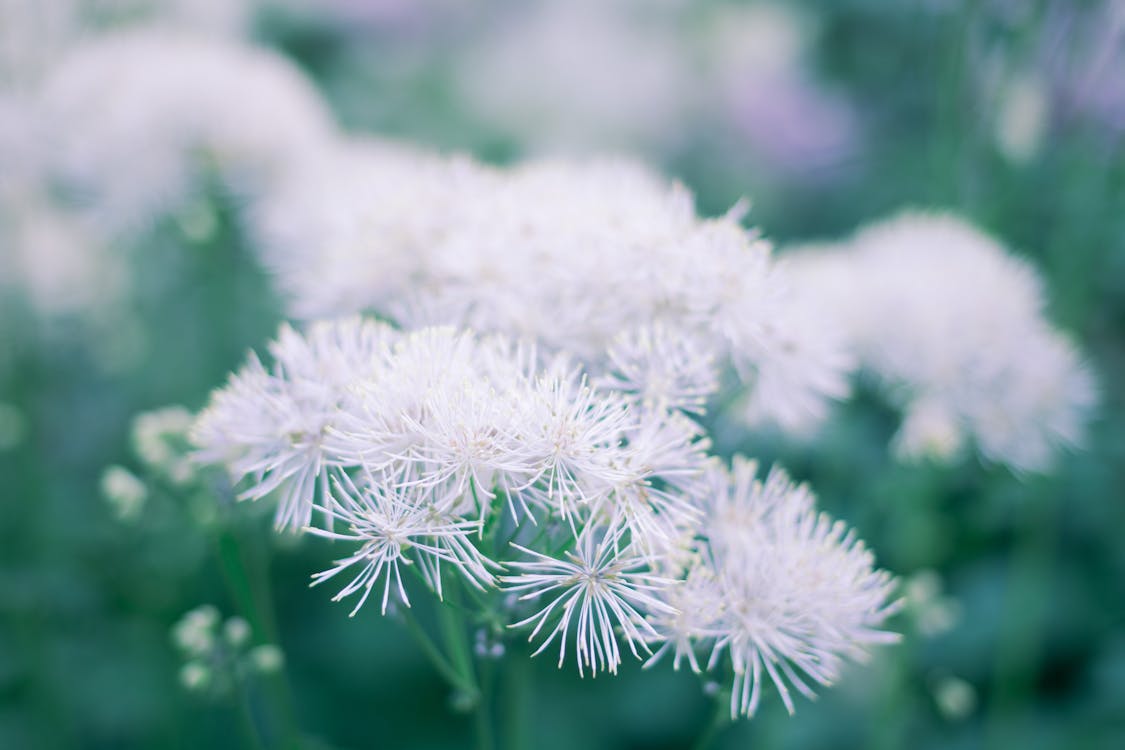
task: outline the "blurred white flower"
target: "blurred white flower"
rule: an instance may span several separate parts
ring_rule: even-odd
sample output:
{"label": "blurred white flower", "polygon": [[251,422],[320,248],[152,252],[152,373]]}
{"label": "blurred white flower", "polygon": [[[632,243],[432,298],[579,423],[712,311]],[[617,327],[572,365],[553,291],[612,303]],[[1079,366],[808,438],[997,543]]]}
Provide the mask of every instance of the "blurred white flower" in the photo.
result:
{"label": "blurred white flower", "polygon": [[82,27],[77,0],[58,0],[52,3],[39,0],[4,0],[0,5],[0,91],[29,89],[61,53],[78,35]]}
{"label": "blurred white flower", "polygon": [[195,661],[189,661],[182,666],[179,673],[179,678],[182,686],[190,692],[201,692],[205,690],[210,686],[213,675],[212,670],[202,663]]}
{"label": "blurred white flower", "polygon": [[679,358],[701,357],[690,377],[700,381],[689,399],[698,401],[710,387],[706,362],[733,363],[746,383],[758,392],[751,398],[750,415],[799,430],[816,424],[826,411],[825,401],[847,393],[847,361],[833,331],[792,295],[783,272],[772,265],[769,244],[739,225],[741,206],[721,218],[702,220],[696,216],[690,192],[635,163],[621,160],[532,162],[507,171],[491,170],[459,158],[441,164],[432,157],[360,147],[357,162],[338,162],[346,177],[293,183],[294,191],[262,214],[263,252],[291,297],[294,313],[345,314],[372,308],[409,328],[448,324],[532,339],[547,349],[576,355],[599,375],[616,366],[606,350],[643,327],[661,328],[662,353],[680,347]]}
{"label": "blurred white flower", "polygon": [[979,701],[977,690],[971,683],[959,677],[952,675],[945,675],[932,681],[932,691],[935,703],[943,716],[947,719],[953,721],[963,720],[970,716],[975,710]]}
{"label": "blurred white flower", "polygon": [[76,47],[53,69],[44,84],[38,108],[50,172],[99,223],[112,230],[132,229],[169,210],[189,195],[199,176],[211,170],[228,188],[241,195],[254,196],[321,149],[335,137],[335,128],[316,90],[287,59],[263,49],[167,29],[143,28],[105,35]]}
{"label": "blurred white flower", "polygon": [[145,484],[131,472],[123,467],[114,465],[107,468],[102,475],[100,485],[101,493],[119,520],[130,521],[136,518],[143,509],[148,493]]}
{"label": "blurred white flower", "polygon": [[285,662],[284,653],[281,648],[273,644],[263,644],[253,648],[248,652],[247,657],[249,663],[253,669],[262,674],[274,674],[281,670]]}
{"label": "blurred white flower", "polygon": [[440,295],[445,270],[429,259],[457,226],[465,204],[494,178],[493,172],[465,158],[445,158],[405,146],[369,138],[346,138],[272,187],[249,212],[249,225],[266,266],[272,270],[294,316],[308,319],[369,310],[391,313],[415,295]]}
{"label": "blurred white flower", "polygon": [[149,468],[165,475],[178,482],[186,481],[190,476],[192,468],[187,458],[187,437],[195,416],[183,406],[169,406],[137,414],[134,418],[131,427],[131,442],[134,453]]}
{"label": "blurred white flower", "polygon": [[1046,87],[1032,75],[1025,74],[1014,76],[1008,80],[1001,91],[996,119],[994,137],[1001,152],[1013,162],[1026,162],[1035,156],[1041,148],[1047,130],[1050,104]]}
{"label": "blurred white flower", "polygon": [[1042,285],[1032,266],[1006,253],[1001,244],[954,216],[908,213],[862,230],[841,249],[815,249],[786,255],[789,271],[806,295],[824,308],[846,331],[860,364],[880,378],[907,412],[895,447],[905,455],[951,456],[965,440],[972,439],[985,457],[1020,470],[1038,471],[1048,468],[1058,447],[1077,444],[1096,399],[1094,381],[1070,342],[1051,327],[1044,316]]}
{"label": "blurred white flower", "polygon": [[9,286],[25,295],[34,310],[44,318],[76,315],[105,316],[126,293],[132,282],[126,257],[109,251],[105,244],[105,237],[94,228],[52,205],[46,197],[29,192],[19,196],[11,196],[6,205],[0,195],[0,218],[5,219],[0,234],[4,247],[0,250],[0,286]]}
{"label": "blurred white flower", "polygon": [[505,8],[506,14],[477,31],[455,70],[455,85],[460,105],[473,116],[502,133],[514,135],[534,150],[554,152],[581,152],[658,147],[675,139],[692,98],[690,56],[667,3],[635,2],[600,2],[596,0],[539,0]]}
{"label": "blurred white flower", "polygon": [[913,615],[919,632],[927,636],[939,635],[948,631],[956,625],[961,616],[961,605],[956,599],[943,593],[943,581],[937,571],[927,569],[917,572],[904,582],[904,599],[907,610]]}
{"label": "blurred white flower", "polygon": [[96,35],[125,27],[147,24],[159,24],[208,35],[238,36],[246,32],[253,10],[263,0],[49,0],[3,0],[0,4],[0,91],[7,88],[24,89],[35,85],[46,71],[71,48]]}
{"label": "blurred white flower", "polygon": [[667,326],[658,325],[625,332],[615,338],[608,352],[611,387],[626,393],[635,394],[646,407],[661,410],[681,409],[695,413],[703,412],[705,401],[719,389],[714,353],[701,346],[697,340],[688,337],[675,335]]}
{"label": "blurred white flower", "polygon": [[221,619],[218,609],[212,605],[202,605],[185,613],[172,629],[172,640],[187,655],[199,658],[209,658],[216,645],[216,629]]}
{"label": "blurred white flower", "polygon": [[242,617],[235,616],[227,619],[223,627],[223,636],[227,644],[234,648],[240,648],[248,643],[252,635],[249,623]]}

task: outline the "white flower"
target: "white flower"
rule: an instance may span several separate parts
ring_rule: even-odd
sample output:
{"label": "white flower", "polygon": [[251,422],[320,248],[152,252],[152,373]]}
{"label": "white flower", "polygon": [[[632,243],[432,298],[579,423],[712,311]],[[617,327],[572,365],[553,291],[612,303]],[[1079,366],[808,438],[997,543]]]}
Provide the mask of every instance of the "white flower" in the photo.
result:
{"label": "white flower", "polygon": [[[720,626],[726,603],[715,572],[696,555],[686,565],[686,573],[678,584],[667,588],[660,594],[669,606],[668,610],[654,612],[650,621],[658,635],[653,641],[658,646],[644,666],[648,668],[660,661],[667,653],[672,652],[673,668],[677,670],[685,659],[693,671],[699,674],[702,670],[697,655],[697,645],[700,640],[719,637],[722,633]],[[675,574],[682,574],[682,570],[674,570]]]}
{"label": "white flower", "polygon": [[474,586],[481,588],[493,580],[486,560],[469,539],[479,531],[480,522],[463,520],[454,515],[449,497],[411,481],[411,477],[365,472],[358,485],[345,473],[333,478],[332,503],[323,509],[344,524],[346,532],[309,528],[310,533],[327,538],[361,543],[357,552],[336,562],[335,566],[314,576],[313,585],[319,584],[354,566],[360,568],[354,579],[332,598],[336,602],[356,592],[363,591],[351,614],[357,613],[381,579],[383,583],[381,610],[385,615],[393,586],[403,604],[409,605],[400,567],[418,564],[426,583],[441,597],[442,591],[441,563],[446,562]]}
{"label": "white flower", "polygon": [[253,483],[241,494],[243,498],[259,499],[278,489],[281,493],[276,519],[278,527],[297,531],[309,525],[316,492],[326,497],[329,478],[328,468],[335,458],[325,450],[324,439],[352,385],[379,367],[395,332],[383,324],[356,318],[313,325],[305,337],[283,324],[277,340],[269,346],[275,361],[272,372],[266,369],[254,354],[222,390],[216,391],[192,428],[191,439],[199,448],[199,460],[225,463],[236,481],[249,476]]}
{"label": "white flower", "polygon": [[45,80],[40,103],[41,128],[48,146],[50,172],[88,203],[96,218],[117,231],[142,225],[187,197],[203,163],[210,162],[226,185],[240,193],[254,195],[318,152],[335,137],[335,129],[317,92],[287,60],[266,50],[166,29],[144,27],[102,36],[75,47]]}
{"label": "white flower", "polygon": [[714,623],[703,623],[702,637],[716,633],[708,667],[715,667],[726,652],[735,675],[731,701],[732,716],[753,714],[758,706],[763,678],[769,676],[790,713],[794,710],[790,686],[811,697],[813,693],[805,677],[826,686],[837,678],[843,657],[862,658],[867,645],[895,640],[897,636],[878,629],[898,604],[887,602],[895,583],[887,573],[873,569],[873,556],[844,524],[815,511],[812,494],[803,486],[794,486],[780,470],[774,469],[764,482],[755,479],[756,464],[737,458],[726,482],[719,473],[713,480],[719,491],[709,496],[708,517],[704,525],[706,544],[701,559],[713,568],[717,585],[707,588],[722,601],[722,613]]}
{"label": "white flower", "polygon": [[588,528],[561,560],[518,545],[512,545],[534,559],[527,561],[508,562],[508,566],[522,572],[516,575],[501,577],[505,590],[521,593],[520,601],[551,599],[539,612],[511,626],[520,627],[535,623],[528,641],[534,640],[545,626],[557,616],[557,622],[534,654],[542,653],[558,636],[560,643],[559,668],[564,664],[567,644],[573,627],[576,657],[580,675],[588,668],[595,676],[598,670],[615,673],[622,659],[616,630],[635,657],[640,658],[640,652],[650,653],[646,641],[657,635],[645,617],[648,612],[670,613],[671,608],[655,594],[674,583],[649,572],[647,558],[630,550],[622,542],[620,531],[611,529],[599,534],[595,528]]}
{"label": "white flower", "polygon": [[[4,186],[0,183],[0,241],[6,246],[0,256],[0,288],[7,294],[24,294],[38,314],[46,318],[76,315],[85,318],[107,317],[130,288],[131,276],[126,258],[109,251],[101,234],[58,207],[44,194],[26,185],[15,185],[10,196],[4,196]],[[3,148],[0,143],[0,169],[6,169]]]}
{"label": "white flower", "polygon": [[[754,479],[755,465],[739,460],[729,474],[707,456],[708,439],[687,415],[590,382],[565,356],[542,358],[535,346],[443,327],[403,333],[370,321],[347,319],[314,324],[304,336],[285,326],[270,348],[275,363],[269,371],[254,358],[215,397],[192,431],[203,456],[223,463],[248,485],[242,496],[259,497],[280,488],[279,526],[307,525],[314,508],[325,513],[325,524],[309,533],[356,546],[313,579],[315,585],[352,571],[335,600],[358,594],[354,615],[375,591],[385,614],[393,599],[410,606],[404,572],[412,571],[440,598],[449,572],[483,592],[498,588],[520,602],[538,601],[538,610],[511,626],[529,626],[539,654],[559,640],[561,667],[572,639],[580,672],[616,671],[624,648],[652,663],[665,653],[699,671],[698,649],[711,647],[710,669],[726,654],[736,677],[732,711],[751,714],[757,706],[763,673],[775,682],[789,708],[788,685],[810,692],[799,672],[822,684],[834,678],[843,656],[858,656],[866,644],[892,638],[877,629],[888,614],[889,577],[873,570],[871,557],[845,528],[814,512],[811,495],[775,471],[764,484]],[[506,539],[523,559],[494,562],[484,552]],[[494,576],[496,567],[509,567],[512,575]],[[495,511],[505,501],[512,514]]]}
{"label": "white flower", "polygon": [[359,464],[379,470],[409,462],[415,467],[418,482],[430,486],[449,484],[463,499],[461,509],[484,518],[498,490],[504,493],[514,518],[531,513],[532,507],[567,518],[582,512],[624,478],[625,434],[632,424],[629,404],[618,395],[587,386],[582,376],[557,359],[540,370],[534,351],[495,337],[480,338],[443,327],[410,333],[400,340],[378,373],[354,385],[351,402],[328,433],[326,447],[343,464]]}
{"label": "white flower", "polygon": [[101,493],[111,507],[115,515],[119,520],[128,521],[134,520],[142,511],[148,495],[147,487],[138,477],[124,467],[114,465],[107,468],[102,475],[100,485]]}
{"label": "white flower", "polygon": [[539,0],[508,8],[504,15],[471,38],[462,63],[453,73],[453,88],[462,108],[495,129],[515,136],[535,150],[603,151],[613,147],[649,148],[668,143],[676,136],[691,99],[691,63],[676,22],[682,18],[671,3],[629,2],[604,3],[597,0]]}
{"label": "white flower", "polygon": [[579,511],[579,507],[600,499],[616,481],[624,478],[624,472],[612,461],[623,443],[624,430],[629,426],[631,416],[626,402],[618,397],[598,391],[582,380],[577,383],[567,378],[549,378],[536,381],[528,401],[526,440],[538,470],[539,482],[525,492],[543,507],[556,509],[562,518],[567,519]]}
{"label": "white flower", "polygon": [[802,285],[805,295],[827,310],[844,328],[861,365],[882,380],[907,413],[896,446],[906,455],[952,456],[960,444],[972,438],[985,457],[1023,471],[1047,469],[1058,447],[1080,443],[1084,423],[1097,399],[1093,379],[1071,344],[1044,319],[1042,283],[1030,265],[1006,253],[999,243],[954,216],[905,214],[860,231],[842,250],[820,249],[788,255],[789,271]]}
{"label": "white flower", "polygon": [[755,391],[751,415],[799,429],[823,416],[825,401],[846,394],[848,363],[831,328],[790,293],[784,274],[772,266],[769,244],[740,225],[741,206],[718,219],[699,220],[688,190],[626,160],[531,162],[506,171],[487,169],[462,159],[442,160],[368,147],[355,162],[339,159],[347,178],[327,181],[327,197],[317,195],[325,180],[296,183],[296,192],[270,213],[283,224],[302,225],[305,210],[312,210],[307,226],[293,234],[309,241],[265,243],[268,264],[277,270],[295,313],[338,314],[373,308],[408,328],[435,325],[466,327],[536,341],[545,352],[571,353],[596,377],[617,370],[622,387],[694,409],[714,387],[712,368],[731,363]]}
{"label": "white flower", "polygon": [[187,655],[195,657],[208,657],[213,651],[216,645],[216,630],[221,618],[218,609],[212,605],[201,605],[183,615],[172,628],[172,638],[175,644]]}
{"label": "white flower", "polygon": [[189,433],[196,417],[183,406],[168,406],[138,414],[133,420],[131,427],[131,442],[133,450],[140,460],[151,470],[161,473],[176,483],[183,484],[192,478],[195,467],[190,455]]}
{"label": "white flower", "polygon": [[[330,149],[286,175],[286,179],[275,184],[249,212],[249,226],[265,265],[272,270],[294,316],[306,319],[370,310],[396,314],[400,308],[409,309],[412,321],[425,316],[420,310],[437,305],[436,299],[443,299],[443,272],[429,261],[433,248],[443,241],[454,219],[448,215],[492,177],[491,171],[463,158],[444,158],[402,145],[369,138],[342,138]],[[452,322],[435,318],[429,322]]]}
{"label": "white flower", "polygon": [[645,412],[636,417],[636,423],[625,432],[627,445],[618,465],[624,475],[615,481],[611,491],[595,505],[595,513],[604,522],[614,526],[623,524],[629,531],[633,545],[658,559],[672,553],[685,532],[693,531],[699,520],[699,510],[695,503],[696,491],[711,461],[706,453],[710,441],[701,435],[701,427],[680,413]]}
{"label": "white flower", "polygon": [[719,387],[714,352],[709,350],[696,338],[675,334],[666,326],[660,325],[621,333],[612,343],[607,355],[611,373],[606,382],[606,387],[634,394],[648,407],[656,409],[681,409],[695,413],[702,413],[706,401]]}

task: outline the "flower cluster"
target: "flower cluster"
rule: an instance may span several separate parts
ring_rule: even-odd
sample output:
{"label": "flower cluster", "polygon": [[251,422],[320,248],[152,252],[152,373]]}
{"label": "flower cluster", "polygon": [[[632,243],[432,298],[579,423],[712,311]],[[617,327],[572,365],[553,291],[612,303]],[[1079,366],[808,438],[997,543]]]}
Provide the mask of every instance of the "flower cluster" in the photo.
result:
{"label": "flower cluster", "polygon": [[73,194],[96,221],[112,231],[140,226],[185,201],[203,167],[211,167],[224,184],[242,194],[254,195],[335,138],[335,128],[318,94],[296,69],[281,56],[238,43],[168,29],[143,27],[103,35],[71,49],[43,82],[37,104],[46,172]]}
{"label": "flower cluster", "polygon": [[[99,218],[97,229],[66,215],[42,222],[18,222],[32,258],[75,254],[185,202],[206,173],[234,191],[256,251],[273,274],[294,318],[309,320],[372,312],[406,330],[445,325],[531,340],[547,354],[569,354],[598,383],[633,377],[613,358],[628,347],[662,348],[645,361],[681,357],[677,365],[708,394],[730,369],[745,388],[744,415],[752,426],[771,422],[791,433],[809,433],[823,421],[833,400],[847,396],[850,372],[860,365],[887,381],[907,412],[897,445],[902,455],[949,454],[972,438],[987,456],[1024,470],[1048,466],[1057,445],[1078,442],[1094,389],[1070,344],[1043,320],[1038,284],[1029,268],[1007,258],[995,243],[950,217],[905,218],[862,233],[838,256],[778,263],[767,240],[743,226],[741,205],[713,219],[698,216],[689,190],[632,161],[540,159],[506,168],[340,133],[314,89],[284,58],[268,51],[151,26],[103,35],[76,48],[45,78],[32,123],[15,130],[44,132],[39,148],[0,150],[42,154],[47,174]],[[76,284],[68,280],[48,296],[80,302],[70,288],[117,289],[121,284]],[[666,408],[704,409],[706,397],[696,393]],[[66,268],[116,269],[109,257]],[[643,397],[661,401],[659,373],[652,373],[655,391]],[[40,184],[30,205],[44,202]]]}
{"label": "flower cluster", "polygon": [[275,674],[284,664],[284,654],[277,645],[270,643],[254,644],[254,634],[250,622],[236,615],[223,621],[219,610],[212,605],[202,605],[184,614],[172,628],[171,637],[184,660],[180,673],[180,682],[187,691],[211,697],[220,697],[228,694],[255,675]]}
{"label": "flower cluster", "polygon": [[304,335],[285,325],[270,348],[274,364],[268,368],[255,356],[213,398],[192,431],[202,459],[227,465],[246,498],[278,497],[277,525],[349,544],[352,550],[314,578],[314,585],[349,574],[336,599],[357,595],[353,615],[374,591],[384,614],[394,602],[409,606],[411,586],[422,585],[440,597],[454,579],[495,598],[495,608],[511,628],[529,628],[538,653],[557,643],[560,667],[572,648],[580,673],[615,672],[626,649],[636,657],[658,656],[670,646],[699,669],[696,651],[711,649],[710,667],[719,669],[724,653],[735,676],[732,714],[753,714],[763,675],[769,675],[791,708],[785,681],[809,693],[797,670],[826,685],[843,659],[888,636],[877,630],[889,612],[890,581],[850,533],[813,512],[811,495],[775,472],[764,485],[753,481],[754,466],[738,460],[732,476],[707,454],[708,441],[688,414],[715,387],[693,356],[655,328],[616,345],[614,374],[592,382],[574,359],[499,335],[481,335],[441,327],[405,332],[371,320],[346,318],[314,323]]}
{"label": "flower cluster", "polygon": [[790,712],[794,709],[789,687],[811,697],[812,691],[805,678],[827,686],[837,678],[843,656],[862,658],[864,645],[894,641],[898,636],[878,629],[899,604],[891,600],[894,583],[887,573],[873,569],[873,556],[844,524],[815,511],[813,496],[805,486],[795,485],[776,467],[763,481],[756,478],[757,464],[737,457],[730,471],[720,466],[708,471],[707,490],[701,494],[704,517],[679,575],[685,583],[671,592],[675,613],[658,621],[663,643],[653,660],[672,650],[677,666],[685,657],[696,671],[701,670],[694,651],[702,643],[710,646],[709,668],[714,668],[726,653],[734,676],[731,703],[732,714],[753,714],[758,706],[763,676],[769,676]]}
{"label": "flower cluster", "polygon": [[633,162],[618,160],[573,161],[540,160],[501,171],[459,157],[447,159],[351,142],[340,158],[321,167],[329,170],[269,196],[257,218],[268,265],[277,270],[281,287],[290,293],[293,313],[330,316],[373,310],[411,329],[424,325],[450,325],[531,338],[550,350],[570,352],[596,371],[605,370],[605,353],[616,338],[636,336],[639,328],[656,325],[687,341],[716,366],[733,366],[751,388],[750,416],[797,429],[813,426],[825,415],[828,400],[847,394],[847,359],[832,326],[794,298],[784,274],[772,263],[770,244],[741,226],[741,206],[714,220],[697,217],[690,192]]}
{"label": "flower cluster", "polygon": [[1048,468],[1058,445],[1077,444],[1096,398],[1093,380],[1069,340],[1050,326],[1043,313],[1043,293],[1039,277],[1028,264],[1006,253],[999,243],[953,216],[908,213],[862,230],[842,248],[810,249],[786,255],[788,267],[804,294],[816,300],[844,329],[859,363],[880,379],[905,410],[904,421],[896,441],[898,449],[906,455],[930,454],[947,458],[971,438],[985,457],[1028,472]]}

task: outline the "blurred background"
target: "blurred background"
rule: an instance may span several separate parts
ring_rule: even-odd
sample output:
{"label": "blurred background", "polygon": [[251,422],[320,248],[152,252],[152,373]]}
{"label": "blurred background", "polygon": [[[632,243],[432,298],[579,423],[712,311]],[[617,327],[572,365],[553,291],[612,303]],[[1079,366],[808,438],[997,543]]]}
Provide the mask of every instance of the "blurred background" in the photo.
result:
{"label": "blurred background", "polygon": [[[66,51],[86,38],[157,22],[276,49],[306,71],[343,127],[505,163],[542,153],[627,153],[648,161],[695,190],[701,214],[722,213],[744,195],[752,201],[751,220],[781,245],[838,238],[906,206],[952,209],[996,236],[1038,268],[1046,280],[1049,317],[1081,343],[1101,384],[1102,404],[1085,449],[1066,456],[1050,476],[1019,476],[968,457],[951,466],[897,462],[887,447],[899,418],[862,386],[813,443],[789,443],[775,435],[722,431],[717,448],[781,462],[816,489],[823,508],[851,523],[901,581],[908,604],[892,625],[905,636],[789,718],[773,693],[758,716],[723,730],[716,748],[1125,748],[1125,62],[1125,2],[1064,0],[791,0],[787,2],[534,0],[0,0],[0,481],[0,748],[253,747],[239,722],[275,727],[293,722],[312,748],[471,747],[471,721],[400,625],[369,607],[354,618],[306,581],[332,554],[324,544],[272,536],[266,515],[178,492],[160,438],[183,414],[165,411],[136,422],[136,415],[173,404],[196,410],[247,354],[271,337],[284,312],[236,219],[238,206],[226,191],[204,185],[182,206],[99,249],[67,236],[16,198],[23,102]],[[627,664],[618,678],[580,679],[548,658],[528,660],[517,639],[509,656],[529,672],[524,733],[536,748],[676,748],[689,747],[710,721],[711,703],[692,674]],[[227,690],[197,688],[171,635],[185,613],[205,604],[247,619],[283,653],[284,673],[244,685],[243,715]],[[272,589],[275,615],[253,614],[231,580],[232,555],[259,574],[258,589]]]}

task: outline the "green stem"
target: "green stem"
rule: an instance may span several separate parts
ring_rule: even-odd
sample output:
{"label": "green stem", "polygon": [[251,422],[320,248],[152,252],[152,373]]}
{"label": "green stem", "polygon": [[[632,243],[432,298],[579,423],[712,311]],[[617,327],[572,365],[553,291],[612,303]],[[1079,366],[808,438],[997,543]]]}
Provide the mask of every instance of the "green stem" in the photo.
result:
{"label": "green stem", "polygon": [[472,702],[477,750],[495,750],[495,737],[493,729],[493,666],[487,662],[481,662],[479,670],[475,667],[469,639],[466,619],[461,604],[461,582],[455,578],[446,584],[447,601],[438,606],[438,619],[450,658],[465,684],[470,686],[469,692]]}
{"label": "green stem", "polygon": [[466,682],[461,673],[451,665],[408,608],[404,607],[401,611],[407,630],[421,648],[434,667],[450,685],[455,689],[461,690],[471,695],[475,694],[476,688],[473,684]]}
{"label": "green stem", "polygon": [[446,584],[448,602],[438,605],[438,620],[450,659],[458,672],[466,682],[474,687],[475,693],[477,684],[469,642],[465,619],[462,614],[462,607],[459,594],[459,583],[455,579]]}
{"label": "green stem", "polygon": [[[237,520],[232,520],[231,527],[220,527],[215,537],[216,554],[228,589],[240,614],[250,623],[257,643],[279,644],[278,631],[273,612],[272,597],[264,553],[252,545],[249,534],[240,534]],[[277,674],[263,677],[264,694],[270,706],[269,712],[278,726],[281,748],[300,748],[299,732],[294,719],[294,704],[288,683],[282,671]],[[255,726],[252,715],[248,714],[247,719]]]}

